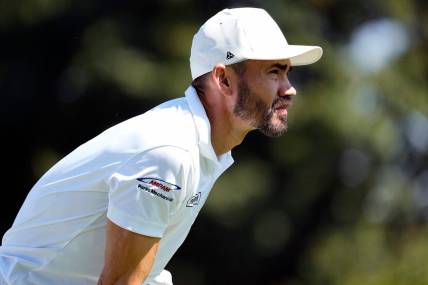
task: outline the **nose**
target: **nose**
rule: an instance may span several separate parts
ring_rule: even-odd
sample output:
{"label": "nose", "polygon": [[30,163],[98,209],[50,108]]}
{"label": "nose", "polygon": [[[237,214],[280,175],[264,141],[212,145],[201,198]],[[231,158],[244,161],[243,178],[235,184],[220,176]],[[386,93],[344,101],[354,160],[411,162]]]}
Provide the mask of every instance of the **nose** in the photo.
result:
{"label": "nose", "polygon": [[297,95],[297,92],[295,88],[291,85],[290,85],[288,89],[285,92],[285,96],[293,96]]}
{"label": "nose", "polygon": [[296,90],[292,85],[289,80],[288,77],[285,77],[279,89],[279,94],[277,94],[281,97],[288,96],[293,96],[297,95],[297,91]]}

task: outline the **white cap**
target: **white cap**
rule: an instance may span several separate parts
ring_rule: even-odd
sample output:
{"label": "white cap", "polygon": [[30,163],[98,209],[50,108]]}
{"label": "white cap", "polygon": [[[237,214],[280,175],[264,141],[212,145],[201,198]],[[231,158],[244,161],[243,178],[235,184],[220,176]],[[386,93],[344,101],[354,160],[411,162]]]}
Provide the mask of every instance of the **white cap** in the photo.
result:
{"label": "white cap", "polygon": [[225,9],[219,12],[205,22],[194,36],[191,49],[190,64],[193,79],[211,71],[217,63],[222,63],[227,65],[239,62],[247,59],[262,60],[290,59],[292,66],[312,64],[322,57],[322,48],[318,46],[289,45],[277,24],[265,10],[257,8],[236,8],[234,9]]}

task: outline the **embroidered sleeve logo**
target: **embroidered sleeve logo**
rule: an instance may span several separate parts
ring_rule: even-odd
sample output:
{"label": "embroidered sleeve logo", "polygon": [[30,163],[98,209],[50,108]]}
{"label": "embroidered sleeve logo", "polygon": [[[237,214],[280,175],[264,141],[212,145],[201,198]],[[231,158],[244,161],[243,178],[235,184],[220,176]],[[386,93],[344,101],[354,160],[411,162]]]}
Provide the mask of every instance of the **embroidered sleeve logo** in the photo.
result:
{"label": "embroidered sleeve logo", "polygon": [[137,187],[142,190],[170,202],[174,201],[173,200],[171,193],[173,191],[177,191],[181,190],[181,187],[177,185],[173,184],[161,179],[152,177],[141,177],[143,178],[138,178],[136,179],[140,182]]}

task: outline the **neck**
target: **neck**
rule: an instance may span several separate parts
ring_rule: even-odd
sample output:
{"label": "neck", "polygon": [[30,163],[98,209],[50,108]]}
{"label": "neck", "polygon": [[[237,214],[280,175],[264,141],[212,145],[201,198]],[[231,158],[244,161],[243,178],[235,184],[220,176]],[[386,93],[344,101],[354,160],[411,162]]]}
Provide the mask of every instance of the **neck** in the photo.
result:
{"label": "neck", "polygon": [[251,129],[243,127],[239,127],[236,123],[236,117],[235,119],[232,111],[232,113],[228,111],[224,104],[220,104],[214,100],[207,100],[207,96],[211,95],[207,95],[205,96],[200,96],[200,99],[204,107],[210,122],[211,128],[211,141],[215,152],[217,156],[219,156],[230,151],[236,146],[242,143],[243,140],[247,134]]}

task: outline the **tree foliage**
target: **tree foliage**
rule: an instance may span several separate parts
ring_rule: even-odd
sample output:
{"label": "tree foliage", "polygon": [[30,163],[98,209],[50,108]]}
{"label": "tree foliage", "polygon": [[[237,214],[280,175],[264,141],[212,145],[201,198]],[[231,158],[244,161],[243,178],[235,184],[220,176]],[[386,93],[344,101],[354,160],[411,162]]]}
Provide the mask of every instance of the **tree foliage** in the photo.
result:
{"label": "tree foliage", "polygon": [[0,106],[6,172],[3,178],[4,205],[1,211],[1,232],[6,231],[33,183],[57,160],[104,129],[132,116],[139,114],[167,99],[181,96],[191,79],[188,60],[192,37],[201,23],[224,7],[255,6],[267,9],[278,22],[290,43],[321,45],[324,50],[324,57],[314,65],[294,68],[290,77],[299,93],[290,115],[290,130],[283,137],[273,140],[252,132],[234,152],[236,164],[216,184],[189,237],[167,267],[174,272],[175,284],[321,284],[416,285],[428,284],[428,237],[427,233],[428,199],[428,6],[421,0],[374,1],[370,0],[250,1],[196,1],[186,0],[140,1],[81,1],[26,0],[0,2],[0,92],[2,99]]}

